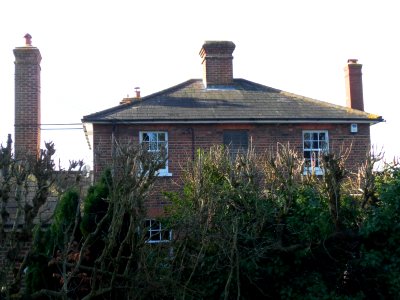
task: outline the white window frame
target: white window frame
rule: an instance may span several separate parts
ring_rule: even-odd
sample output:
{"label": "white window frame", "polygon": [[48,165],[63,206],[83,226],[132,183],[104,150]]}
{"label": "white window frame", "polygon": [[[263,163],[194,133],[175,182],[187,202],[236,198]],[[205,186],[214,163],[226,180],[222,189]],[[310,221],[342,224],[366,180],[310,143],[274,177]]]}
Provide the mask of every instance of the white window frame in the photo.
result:
{"label": "white window frame", "polygon": [[[171,174],[168,170],[168,132],[166,131],[154,131],[148,130],[146,131],[140,131],[139,134],[139,140],[142,145],[143,141],[143,134],[150,134],[148,133],[155,134],[161,134],[161,133],[165,135],[165,145],[166,155],[167,157],[165,163],[165,168],[161,169],[159,169],[157,175],[160,176],[172,176],[172,172]],[[149,148],[148,152],[154,152],[152,153],[159,152],[161,151],[159,150],[150,150]]]}
{"label": "white window frame", "polygon": [[[308,174],[323,175],[323,168],[319,165],[321,165],[321,153],[329,153],[329,136],[327,130],[304,130],[302,134],[303,149],[303,155],[305,162],[304,170],[304,174]],[[310,155],[311,159],[305,158],[304,153],[307,151],[312,153]],[[311,137],[314,133],[318,134],[318,138],[316,140]],[[320,139],[319,137],[321,133],[325,134],[325,140]],[[310,148],[305,148],[306,141],[310,142]],[[325,147],[323,148],[320,147],[320,143],[323,141],[325,142]],[[305,138],[305,134],[310,134],[311,138],[307,140]],[[313,160],[313,154],[317,153],[317,157],[314,157],[314,163]],[[318,147],[314,147],[314,142],[318,143]],[[307,165],[309,161],[310,166]]]}
{"label": "white window frame", "polygon": [[[148,233],[149,237],[150,238],[146,239],[146,243],[152,244],[163,243],[169,243],[172,239],[172,230],[164,230],[161,222],[154,219],[146,219],[145,222],[149,222],[149,224],[147,227],[147,223],[145,226],[146,234]],[[159,227],[158,225],[155,229],[151,227],[155,224],[153,223],[158,223]],[[163,238],[165,233],[169,234],[168,235],[168,239]]]}

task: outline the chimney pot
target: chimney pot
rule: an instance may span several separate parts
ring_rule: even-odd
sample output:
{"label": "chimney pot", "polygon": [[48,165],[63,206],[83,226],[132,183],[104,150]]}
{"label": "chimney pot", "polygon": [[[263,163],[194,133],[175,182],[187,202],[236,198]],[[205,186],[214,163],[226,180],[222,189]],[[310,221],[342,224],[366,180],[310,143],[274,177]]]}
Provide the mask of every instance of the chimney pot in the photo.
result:
{"label": "chimney pot", "polygon": [[135,87],[136,97],[136,98],[140,98],[141,97],[140,92],[140,87]]}
{"label": "chimney pot", "polygon": [[25,45],[28,46],[32,46],[32,42],[31,41],[32,37],[28,32],[27,35],[26,33],[24,37],[25,39]]}
{"label": "chimney pot", "polygon": [[348,63],[351,64],[357,64],[358,63],[358,59],[348,59]]}

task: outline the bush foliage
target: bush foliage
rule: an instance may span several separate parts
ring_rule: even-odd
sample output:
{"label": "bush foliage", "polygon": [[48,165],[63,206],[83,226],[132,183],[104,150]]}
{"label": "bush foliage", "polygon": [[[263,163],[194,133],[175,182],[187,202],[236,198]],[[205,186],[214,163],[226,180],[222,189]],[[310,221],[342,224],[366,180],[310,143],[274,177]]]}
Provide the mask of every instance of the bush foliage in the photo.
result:
{"label": "bush foliage", "polygon": [[[174,239],[168,243],[147,244],[146,211],[146,200],[156,178],[156,171],[163,162],[139,150],[119,151],[111,170],[91,189],[85,200],[75,198],[73,192],[68,192],[63,199],[68,199],[68,206],[61,201],[53,224],[48,233],[40,231],[35,240],[38,259],[30,264],[29,271],[42,269],[41,276],[51,284],[42,285],[36,276],[29,286],[31,298],[136,299],[397,299],[400,294],[400,169],[397,163],[386,165],[382,172],[373,172],[373,165],[377,159],[369,157],[356,175],[344,169],[344,158],[336,154],[326,154],[323,159],[324,176],[303,173],[303,160],[288,146],[279,145],[276,152],[258,156],[252,151],[232,157],[227,149],[215,146],[208,151],[198,151],[196,159],[188,162],[183,171],[183,187],[180,193],[164,192],[169,202],[165,216],[160,220],[167,230],[172,230]],[[46,249],[38,246],[45,241]],[[39,238],[50,233],[50,238]]]}

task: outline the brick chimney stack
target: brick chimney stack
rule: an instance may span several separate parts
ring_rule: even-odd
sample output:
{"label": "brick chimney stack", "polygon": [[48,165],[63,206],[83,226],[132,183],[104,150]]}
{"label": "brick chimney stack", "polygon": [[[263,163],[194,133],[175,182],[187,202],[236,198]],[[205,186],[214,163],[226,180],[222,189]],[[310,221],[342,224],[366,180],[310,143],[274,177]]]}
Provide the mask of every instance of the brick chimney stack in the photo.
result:
{"label": "brick chimney stack", "polygon": [[359,110],[364,111],[363,93],[362,78],[362,64],[359,64],[357,59],[348,59],[348,62],[345,68],[345,73],[346,95],[346,101],[347,107]]}
{"label": "brick chimney stack", "polygon": [[199,54],[202,59],[203,71],[203,82],[206,87],[229,85],[233,83],[233,69],[232,62],[233,58],[232,54],[235,48],[235,44],[230,41],[206,41],[202,47]]}
{"label": "brick chimney stack", "polygon": [[25,46],[21,47],[17,47],[13,50],[15,58],[15,135],[14,139],[15,157],[19,159],[29,155],[38,155],[40,150],[40,126],[41,122],[40,107],[40,100],[41,102],[40,91],[41,87],[40,82],[40,73],[41,69],[40,64],[42,58],[39,49],[32,46],[30,34],[25,34]]}

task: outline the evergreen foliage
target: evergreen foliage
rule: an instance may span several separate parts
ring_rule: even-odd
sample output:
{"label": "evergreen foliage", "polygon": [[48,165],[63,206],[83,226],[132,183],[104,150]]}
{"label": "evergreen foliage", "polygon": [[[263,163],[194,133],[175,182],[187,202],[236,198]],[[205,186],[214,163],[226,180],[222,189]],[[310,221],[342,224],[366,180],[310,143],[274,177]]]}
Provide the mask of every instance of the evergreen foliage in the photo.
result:
{"label": "evergreen foliage", "polygon": [[361,235],[364,241],[360,253],[360,258],[357,266],[362,270],[361,277],[362,283],[370,296],[377,299],[398,299],[400,296],[400,190],[400,168],[389,166],[377,179],[377,188],[378,200],[374,205],[369,208],[366,220],[360,230]]}
{"label": "evergreen foliage", "polygon": [[104,216],[106,212],[108,207],[108,203],[106,201],[110,193],[109,189],[111,185],[111,172],[108,168],[101,177],[99,181],[94,185],[89,188],[83,204],[83,213],[82,220],[80,224],[80,229],[82,233],[85,237],[96,229],[97,224]]}

